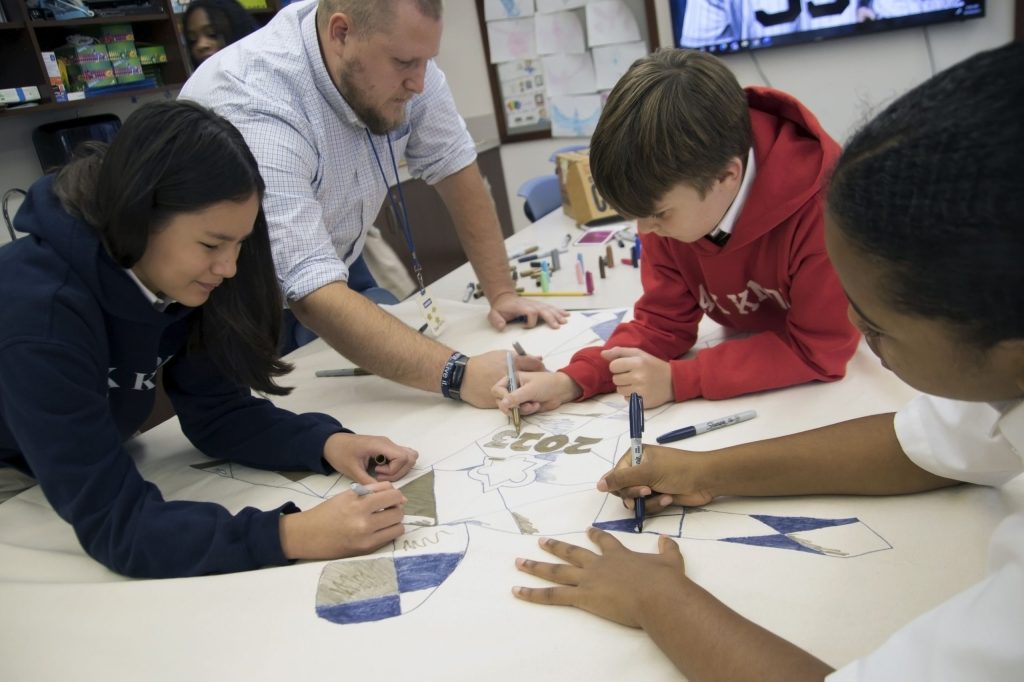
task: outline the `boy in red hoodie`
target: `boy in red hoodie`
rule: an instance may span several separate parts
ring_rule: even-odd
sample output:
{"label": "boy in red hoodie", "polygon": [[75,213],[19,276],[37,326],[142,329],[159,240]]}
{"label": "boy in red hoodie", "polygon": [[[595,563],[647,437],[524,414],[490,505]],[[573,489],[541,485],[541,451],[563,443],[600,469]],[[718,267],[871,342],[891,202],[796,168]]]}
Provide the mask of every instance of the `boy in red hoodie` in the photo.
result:
{"label": "boy in red hoodie", "polygon": [[[840,150],[809,111],[789,94],[756,86],[743,90],[723,62],[703,52],[664,49],[635,62],[613,89],[592,139],[590,158],[595,187],[621,215],[636,218],[642,244],[641,277],[644,292],[635,305],[634,320],[618,326],[604,348],[588,347],[575,354],[568,366],[554,373],[520,373],[521,387],[510,394],[500,382],[492,390],[504,412],[518,405],[524,415],[601,393],[640,394],[646,407],[695,398],[720,399],[814,381],[841,379],[859,339],[846,314],[847,302],[824,248],[821,191]],[[725,327],[747,335],[679,360],[695,343],[699,321],[705,314]]]}

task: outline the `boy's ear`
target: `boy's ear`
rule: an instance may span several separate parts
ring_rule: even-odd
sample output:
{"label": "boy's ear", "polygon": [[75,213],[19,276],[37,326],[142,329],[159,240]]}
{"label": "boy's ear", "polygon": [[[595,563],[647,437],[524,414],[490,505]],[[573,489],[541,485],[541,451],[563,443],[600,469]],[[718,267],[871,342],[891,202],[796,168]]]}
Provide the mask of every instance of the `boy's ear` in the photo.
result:
{"label": "boy's ear", "polygon": [[719,174],[717,181],[721,184],[725,185],[738,186],[742,182],[744,171],[743,161],[738,157],[732,157],[727,161],[725,166]]}

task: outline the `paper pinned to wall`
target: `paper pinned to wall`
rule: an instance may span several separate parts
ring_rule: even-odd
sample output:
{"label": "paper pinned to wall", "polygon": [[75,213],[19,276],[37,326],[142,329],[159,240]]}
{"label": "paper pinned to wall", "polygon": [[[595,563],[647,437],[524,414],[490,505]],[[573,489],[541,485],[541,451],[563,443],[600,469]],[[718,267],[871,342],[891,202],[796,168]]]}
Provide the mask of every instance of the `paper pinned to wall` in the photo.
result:
{"label": "paper pinned to wall", "polygon": [[487,22],[488,39],[491,53],[491,63],[507,62],[512,60],[533,58],[537,56],[536,48],[534,18],[527,18]]}
{"label": "paper pinned to wall", "polygon": [[591,47],[610,44],[640,41],[641,35],[636,18],[624,0],[601,0],[586,4],[586,22],[588,42]]}
{"label": "paper pinned to wall", "polygon": [[538,14],[557,12],[577,8],[582,8],[586,4],[587,0],[536,0],[536,10]]}
{"label": "paper pinned to wall", "polygon": [[515,19],[530,16],[534,14],[534,0],[485,0],[484,5],[484,13],[486,21],[492,21],[506,19]]}
{"label": "paper pinned to wall", "polygon": [[641,41],[632,43],[625,43],[596,47],[592,51],[596,80],[596,86],[598,90],[610,90],[634,61],[646,55],[647,51],[645,44]]}
{"label": "paper pinned to wall", "polygon": [[549,97],[564,95],[594,93],[597,89],[593,60],[589,53],[568,55],[562,54],[542,57],[542,61],[546,82],[547,93]]}
{"label": "paper pinned to wall", "polygon": [[552,136],[557,137],[588,137],[592,135],[601,113],[601,99],[599,95],[583,95],[550,97],[548,103],[552,121]]}
{"label": "paper pinned to wall", "polygon": [[516,80],[523,78],[532,78],[542,76],[541,65],[538,59],[520,59],[498,64],[496,67],[499,81],[504,82]]}
{"label": "paper pinned to wall", "polygon": [[574,12],[560,12],[551,14],[542,14],[535,17],[536,38],[537,52],[542,55],[559,53],[568,54],[582,53],[586,51],[586,45],[582,22],[578,14]]}

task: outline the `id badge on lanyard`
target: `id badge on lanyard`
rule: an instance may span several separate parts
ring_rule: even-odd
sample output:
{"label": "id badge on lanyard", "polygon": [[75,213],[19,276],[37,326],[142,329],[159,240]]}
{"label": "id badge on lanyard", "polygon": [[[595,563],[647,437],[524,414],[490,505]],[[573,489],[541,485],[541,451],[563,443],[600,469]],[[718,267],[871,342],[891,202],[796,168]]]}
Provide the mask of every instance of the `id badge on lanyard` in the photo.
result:
{"label": "id badge on lanyard", "polygon": [[422,269],[417,256],[409,222],[407,207],[398,174],[398,169],[391,142],[389,132],[386,136],[396,182],[398,201],[396,201],[369,130],[367,130],[367,138],[376,160],[387,191],[387,195],[396,219],[401,225],[412,259],[413,271],[417,281],[418,289],[416,296],[417,306],[427,326],[425,333],[437,338],[443,330],[445,322],[436,303],[431,299],[423,280]]}
{"label": "id badge on lanyard", "polygon": [[437,337],[443,330],[445,325],[445,321],[441,315],[439,308],[429,295],[425,287],[419,289],[416,295],[418,306],[425,322],[428,326],[424,333]]}

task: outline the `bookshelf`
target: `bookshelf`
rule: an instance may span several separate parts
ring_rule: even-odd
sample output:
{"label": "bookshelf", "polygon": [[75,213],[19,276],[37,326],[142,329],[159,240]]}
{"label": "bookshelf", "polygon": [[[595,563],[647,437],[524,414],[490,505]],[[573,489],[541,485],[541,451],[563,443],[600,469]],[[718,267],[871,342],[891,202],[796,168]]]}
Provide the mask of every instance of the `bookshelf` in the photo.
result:
{"label": "bookshelf", "polygon": [[[0,89],[32,86],[38,88],[41,98],[37,106],[0,109],[0,120],[27,115],[41,111],[72,110],[102,101],[176,90],[182,86],[192,70],[186,49],[180,15],[174,13],[171,0],[156,0],[159,11],[142,14],[110,15],[68,20],[32,20],[24,0],[0,0],[0,6],[7,21],[0,23]],[[54,101],[41,52],[52,51],[65,43],[65,37],[78,29],[113,23],[131,23],[137,42],[163,45],[169,60],[160,66],[163,83],[155,87],[146,87],[102,94],[67,102]],[[267,9],[252,10],[259,24],[265,23],[280,6],[279,0],[269,0]]]}

